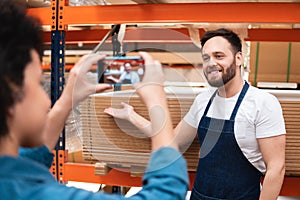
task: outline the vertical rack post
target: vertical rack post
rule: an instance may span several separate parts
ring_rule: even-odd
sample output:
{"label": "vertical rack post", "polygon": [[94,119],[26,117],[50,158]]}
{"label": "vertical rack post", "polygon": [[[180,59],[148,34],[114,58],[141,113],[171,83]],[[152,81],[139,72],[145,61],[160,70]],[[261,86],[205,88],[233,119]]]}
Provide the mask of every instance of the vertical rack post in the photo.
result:
{"label": "vertical rack post", "polygon": [[115,31],[112,32],[112,40],[113,52],[113,56],[121,56],[121,51],[120,53],[121,47],[121,45],[119,41],[118,40],[118,33],[120,29],[120,24],[116,25],[113,26],[117,26],[116,27]]}
{"label": "vertical rack post", "polygon": [[291,60],[291,56],[292,46],[292,42],[289,42],[288,51],[288,58],[287,69],[286,82],[289,82],[290,80],[290,74]]}
{"label": "vertical rack post", "polygon": [[257,86],[257,80],[258,70],[259,60],[259,56],[260,42],[257,42],[256,53],[256,62],[255,66],[254,79],[254,86]]}
{"label": "vertical rack post", "polygon": [[[65,67],[64,55],[65,51],[65,34],[63,22],[63,12],[65,4],[65,0],[51,0],[52,17],[51,36],[51,101],[53,106],[62,93],[64,87],[65,81],[64,75]],[[55,150],[55,160],[54,162],[57,166],[53,167],[56,172],[52,174],[54,174],[58,181],[63,181],[62,177],[63,173],[64,154],[65,146],[65,130],[63,130],[56,145]]]}
{"label": "vertical rack post", "polygon": [[[121,56],[121,45],[119,41],[118,40],[118,35],[120,28],[120,24],[116,24],[118,25],[113,25],[117,27],[116,28],[112,33],[112,42],[113,52],[113,56]],[[120,186],[112,186],[112,193],[122,194],[122,187]],[[122,90],[121,89],[121,85],[119,83],[115,83],[117,84],[114,84],[114,91]]]}

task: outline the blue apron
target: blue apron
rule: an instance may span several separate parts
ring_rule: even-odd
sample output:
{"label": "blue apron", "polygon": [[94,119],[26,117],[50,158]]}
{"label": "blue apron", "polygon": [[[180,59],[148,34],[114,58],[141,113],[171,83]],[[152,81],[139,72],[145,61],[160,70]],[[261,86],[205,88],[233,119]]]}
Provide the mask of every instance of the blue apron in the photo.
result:
{"label": "blue apron", "polygon": [[190,200],[215,200],[219,199],[242,200],[258,200],[260,193],[260,181],[262,173],[251,164],[244,155],[239,147],[235,138],[234,129],[235,118],[240,105],[250,85],[246,82],[245,83],[229,120],[211,118],[206,116],[217,91],[212,96],[207,105],[198,127],[198,135],[201,149],[200,152],[200,157],[197,170],[196,178]]}
{"label": "blue apron", "polygon": [[132,84],[131,78],[129,79],[124,79],[122,82],[122,84]]}
{"label": "blue apron", "polygon": [[132,76],[131,71],[129,74],[130,78],[125,78],[122,82],[122,84],[132,84]]}

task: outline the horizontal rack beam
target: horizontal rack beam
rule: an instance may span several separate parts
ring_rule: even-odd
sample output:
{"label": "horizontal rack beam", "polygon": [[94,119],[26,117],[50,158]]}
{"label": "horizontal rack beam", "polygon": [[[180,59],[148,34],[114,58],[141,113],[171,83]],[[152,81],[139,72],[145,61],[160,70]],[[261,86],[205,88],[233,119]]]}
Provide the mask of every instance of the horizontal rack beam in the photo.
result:
{"label": "horizontal rack beam", "polygon": [[[281,3],[277,2],[229,2],[225,3],[179,3],[157,4],[120,5],[98,6],[65,6],[64,10],[63,19],[62,19],[65,25],[85,24],[116,24],[155,23],[196,23],[200,22],[211,23],[300,23],[300,4],[296,2]],[[32,8],[27,12],[31,15],[39,17],[44,25],[51,25],[51,15],[52,10],[49,8]]]}
{"label": "horizontal rack beam", "polygon": [[[132,177],[129,172],[121,171],[122,170],[113,169],[106,175],[103,176],[95,175],[95,165],[90,164],[68,163],[70,162],[64,164],[64,174],[63,181],[73,181],[84,182],[104,184],[110,185],[127,186],[142,186],[142,177]],[[300,189],[299,191],[300,183],[300,177],[285,177],[284,180],[280,195],[285,196],[300,196]],[[193,184],[195,179],[196,173],[190,171],[189,175],[190,185],[190,189]]]}
{"label": "horizontal rack beam", "polygon": [[[124,43],[131,43],[133,42],[144,43],[192,43],[189,37],[189,33],[187,28],[127,28],[124,40]],[[248,37],[244,39],[247,41],[260,41],[264,42],[268,41],[270,42],[274,41],[279,42],[300,42],[300,29],[278,29],[259,28],[255,29],[248,29]],[[110,30],[104,29],[94,30],[71,30],[66,33],[66,44],[77,44],[78,42],[82,42],[88,44],[97,44],[106,34]],[[44,42],[49,44],[51,41],[51,32],[44,32]],[[200,37],[206,31],[203,29],[199,29],[199,30]]]}

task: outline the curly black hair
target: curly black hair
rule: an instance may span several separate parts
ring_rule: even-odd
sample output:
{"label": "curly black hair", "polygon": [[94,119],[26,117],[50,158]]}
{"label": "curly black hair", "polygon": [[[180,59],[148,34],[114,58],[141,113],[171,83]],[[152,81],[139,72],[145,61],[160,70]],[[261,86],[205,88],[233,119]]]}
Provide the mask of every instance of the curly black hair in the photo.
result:
{"label": "curly black hair", "polygon": [[24,79],[24,71],[26,66],[31,60],[30,50],[37,50],[41,60],[43,49],[42,28],[39,20],[26,14],[26,8],[22,5],[13,0],[1,0],[0,5],[0,76],[0,138],[4,136],[9,132],[7,123],[7,119],[9,114],[8,110],[18,101],[22,101],[22,91]]}
{"label": "curly black hair", "polygon": [[221,29],[212,30],[205,32],[202,38],[201,37],[201,42],[202,48],[206,42],[210,39],[217,36],[220,36],[227,40],[231,45],[232,47],[233,53],[241,52],[242,51],[242,47],[241,40],[237,34],[232,31],[228,29],[223,28],[219,28]]}

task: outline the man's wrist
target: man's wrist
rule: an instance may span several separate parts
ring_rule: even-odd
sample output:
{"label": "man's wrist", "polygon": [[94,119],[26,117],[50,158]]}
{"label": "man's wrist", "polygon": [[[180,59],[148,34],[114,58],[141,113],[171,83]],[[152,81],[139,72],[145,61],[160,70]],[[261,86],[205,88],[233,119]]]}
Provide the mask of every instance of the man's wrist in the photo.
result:
{"label": "man's wrist", "polygon": [[128,114],[128,115],[127,119],[130,123],[135,124],[135,121],[138,119],[139,115],[132,109]]}

